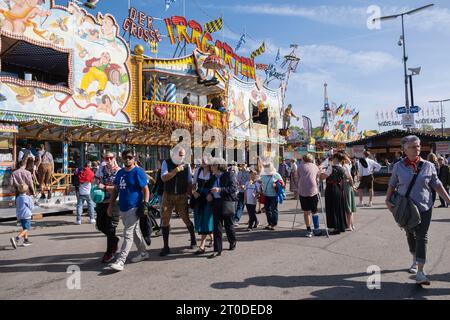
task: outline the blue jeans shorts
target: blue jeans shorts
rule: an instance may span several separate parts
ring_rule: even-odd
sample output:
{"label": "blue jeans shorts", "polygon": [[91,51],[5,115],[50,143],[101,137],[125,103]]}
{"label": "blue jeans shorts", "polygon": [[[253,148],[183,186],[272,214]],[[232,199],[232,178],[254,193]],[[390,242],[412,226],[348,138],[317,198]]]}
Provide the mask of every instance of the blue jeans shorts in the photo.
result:
{"label": "blue jeans shorts", "polygon": [[31,219],[21,219],[20,222],[23,229],[24,230],[31,230]]}

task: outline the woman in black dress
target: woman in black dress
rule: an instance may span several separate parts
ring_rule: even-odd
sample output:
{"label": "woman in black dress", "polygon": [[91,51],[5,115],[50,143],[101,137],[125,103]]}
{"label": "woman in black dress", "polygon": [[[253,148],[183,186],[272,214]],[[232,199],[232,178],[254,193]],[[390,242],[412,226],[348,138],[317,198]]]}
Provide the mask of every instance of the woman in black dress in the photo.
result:
{"label": "woman in black dress", "polygon": [[346,231],[347,227],[345,207],[346,207],[346,199],[344,189],[345,171],[341,164],[345,158],[340,152],[333,155],[333,163],[328,168],[326,172],[322,173],[321,178],[326,180],[325,203],[327,222],[327,227],[331,229],[331,234],[339,234]]}

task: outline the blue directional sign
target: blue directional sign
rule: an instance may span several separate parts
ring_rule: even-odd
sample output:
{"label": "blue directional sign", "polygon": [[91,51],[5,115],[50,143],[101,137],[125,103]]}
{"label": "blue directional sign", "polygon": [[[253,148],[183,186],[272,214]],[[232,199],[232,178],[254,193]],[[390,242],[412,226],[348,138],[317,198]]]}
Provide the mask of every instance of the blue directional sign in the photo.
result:
{"label": "blue directional sign", "polygon": [[411,107],[410,108],[410,113],[419,113],[421,110],[422,109],[418,106],[413,106]]}
{"label": "blue directional sign", "polygon": [[398,112],[396,113],[400,115],[402,114],[406,114],[407,112],[407,111],[406,107],[399,107],[400,108],[397,108],[396,112]]}

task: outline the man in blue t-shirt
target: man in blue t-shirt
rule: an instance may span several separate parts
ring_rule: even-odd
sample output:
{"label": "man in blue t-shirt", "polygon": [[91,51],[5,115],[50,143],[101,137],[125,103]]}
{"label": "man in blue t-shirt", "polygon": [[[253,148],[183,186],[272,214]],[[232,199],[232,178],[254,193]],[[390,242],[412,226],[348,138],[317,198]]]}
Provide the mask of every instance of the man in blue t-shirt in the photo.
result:
{"label": "man in blue t-shirt", "polygon": [[144,171],[135,165],[135,159],[132,151],[129,150],[122,152],[122,161],[126,166],[117,173],[114,183],[115,188],[111,196],[111,201],[108,210],[108,215],[112,217],[113,208],[116,202],[117,197],[119,194],[119,204],[120,214],[124,227],[124,241],[122,245],[121,251],[115,263],[111,264],[110,268],[117,271],[122,271],[126,260],[133,243],[133,235],[135,244],[138,249],[139,253],[136,257],[132,259],[133,263],[141,262],[149,258],[144,240],[140,231],[139,222],[137,211],[143,210],[144,206],[149,200],[149,191],[147,177]]}

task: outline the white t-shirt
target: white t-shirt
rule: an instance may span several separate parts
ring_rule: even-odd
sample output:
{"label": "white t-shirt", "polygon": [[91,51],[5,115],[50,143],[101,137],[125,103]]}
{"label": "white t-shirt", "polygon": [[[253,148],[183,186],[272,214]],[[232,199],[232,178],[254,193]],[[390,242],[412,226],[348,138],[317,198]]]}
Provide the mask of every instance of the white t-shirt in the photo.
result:
{"label": "white t-shirt", "polygon": [[252,183],[248,182],[245,184],[246,194],[246,203],[252,205],[256,205],[257,203],[256,194],[260,187],[259,183],[257,182]]}
{"label": "white t-shirt", "polygon": [[89,182],[84,183],[80,184],[79,189],[79,194],[82,195],[90,195],[91,189],[92,184]]}
{"label": "white t-shirt", "polygon": [[359,160],[357,163],[357,166],[359,174],[360,177],[369,176],[373,174],[375,172],[377,172],[381,170],[381,165],[374,161],[374,160],[367,158],[366,159],[368,166],[367,168],[364,168],[363,164],[362,166]]}

